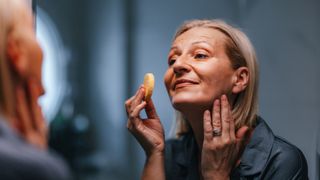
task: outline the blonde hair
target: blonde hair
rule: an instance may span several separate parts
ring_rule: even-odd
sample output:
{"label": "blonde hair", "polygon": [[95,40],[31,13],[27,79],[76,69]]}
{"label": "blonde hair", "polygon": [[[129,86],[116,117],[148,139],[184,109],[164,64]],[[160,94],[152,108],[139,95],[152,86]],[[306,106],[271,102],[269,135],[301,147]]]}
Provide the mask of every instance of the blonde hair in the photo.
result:
{"label": "blonde hair", "polygon": [[22,14],[17,13],[23,5],[23,1],[19,0],[0,0],[0,58],[0,111],[1,115],[3,115],[7,117],[11,117],[15,115],[15,108],[14,110],[15,105],[14,86],[14,82],[15,76],[11,66],[8,60],[7,53],[7,40],[8,36],[13,30],[18,17],[18,16]]}
{"label": "blonde hair", "polygon": [[[237,69],[240,67],[247,67],[249,72],[249,81],[246,89],[238,94],[233,105],[232,114],[235,121],[236,130],[237,129],[244,125],[249,127],[253,127],[256,121],[258,110],[258,90],[259,74],[258,65],[254,49],[249,39],[243,32],[221,20],[194,20],[188,21],[181,25],[178,29],[174,37],[174,40],[179,36],[185,32],[193,28],[199,27],[210,28],[218,30],[226,36],[225,41],[225,49],[226,53],[230,60],[233,68]],[[179,111],[177,111],[176,122],[177,123],[176,132],[177,137],[178,137],[185,133],[189,132],[191,128],[187,121]]]}

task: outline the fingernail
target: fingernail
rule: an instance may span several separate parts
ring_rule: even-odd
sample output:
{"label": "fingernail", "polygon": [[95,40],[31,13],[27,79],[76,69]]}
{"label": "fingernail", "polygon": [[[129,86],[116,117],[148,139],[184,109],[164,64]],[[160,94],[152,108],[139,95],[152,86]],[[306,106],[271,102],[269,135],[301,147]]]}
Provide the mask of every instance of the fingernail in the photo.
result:
{"label": "fingernail", "polygon": [[221,97],[221,98],[224,102],[226,99],[226,95],[224,93]]}
{"label": "fingernail", "polygon": [[214,103],[217,107],[218,106],[220,102],[219,98],[218,100],[217,98]]}
{"label": "fingernail", "polygon": [[208,119],[208,118],[210,115],[210,111],[209,110],[205,110],[204,114],[204,118]]}

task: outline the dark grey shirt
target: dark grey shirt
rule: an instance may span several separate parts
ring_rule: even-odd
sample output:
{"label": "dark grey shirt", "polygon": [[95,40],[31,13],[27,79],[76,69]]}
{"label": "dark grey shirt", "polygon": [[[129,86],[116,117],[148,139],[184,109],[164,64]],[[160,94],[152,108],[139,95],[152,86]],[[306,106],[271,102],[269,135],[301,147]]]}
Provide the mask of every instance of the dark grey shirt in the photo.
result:
{"label": "dark grey shirt", "polygon": [[0,179],[3,180],[67,180],[71,179],[71,175],[68,168],[62,159],[52,153],[38,149],[27,143],[14,132],[12,130],[0,116]]}
{"label": "dark grey shirt", "polygon": [[[287,180],[291,179],[298,180],[308,180],[308,170],[306,160],[303,154],[299,149],[282,138],[275,136],[271,130],[262,118],[258,118],[256,127],[248,145],[247,145],[241,158],[240,165],[233,170],[230,176],[231,180],[270,180],[268,179],[277,180]],[[166,154],[165,158],[166,180],[196,180],[200,178],[197,154],[198,148],[192,133],[188,133],[178,139],[170,140],[166,142]]]}

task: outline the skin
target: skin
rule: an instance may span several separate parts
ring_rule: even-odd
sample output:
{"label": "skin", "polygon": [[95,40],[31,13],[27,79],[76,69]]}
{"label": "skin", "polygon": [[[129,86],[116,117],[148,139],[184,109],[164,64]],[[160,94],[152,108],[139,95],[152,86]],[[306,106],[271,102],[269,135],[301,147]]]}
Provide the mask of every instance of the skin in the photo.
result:
{"label": "skin", "polygon": [[17,10],[16,15],[13,21],[13,28],[7,36],[7,57],[11,65],[13,71],[16,77],[15,90],[16,108],[16,115],[11,118],[12,125],[15,130],[26,139],[26,141],[42,149],[47,149],[47,127],[40,107],[38,103],[38,99],[44,92],[41,80],[41,75],[43,56],[42,51],[36,39],[33,17],[31,12],[26,5],[21,2],[16,9]]}
{"label": "skin", "polygon": [[[195,108],[193,106],[199,106],[203,109],[207,109],[211,108],[213,100],[217,98],[224,93],[230,92],[232,87],[232,78],[233,70],[227,56],[224,52],[223,48],[224,44],[222,40],[224,35],[218,31],[206,28],[193,28],[180,36],[174,41],[168,56],[168,63],[169,67],[164,76],[164,81],[173,106],[178,110],[184,112]],[[185,79],[193,81],[195,83],[182,83],[175,87],[175,81]],[[195,36],[195,33],[198,33],[202,35]]]}
{"label": "skin", "polygon": [[[142,175],[142,179],[149,180],[147,179],[161,180],[165,180],[164,167],[164,149],[165,145],[164,138],[164,132],[163,127],[154,107],[152,99],[148,101],[144,101],[145,90],[142,84],[136,94],[126,101],[125,105],[128,117],[127,126],[128,129],[138,141],[144,150],[146,154],[147,159],[145,165]],[[148,119],[143,120],[139,115],[142,109],[146,109],[145,110]]]}
{"label": "skin", "polygon": [[[247,67],[241,67],[236,70],[232,68],[230,60],[226,54],[224,49],[225,35],[217,30],[209,28],[195,27],[185,32],[176,38],[172,44],[168,57],[168,68],[164,76],[164,81],[173,107],[184,115],[188,121],[194,133],[199,150],[200,163],[200,169],[203,179],[228,179],[231,171],[239,161],[247,138],[248,131],[248,127],[241,127],[236,133],[231,112],[233,102],[237,93],[243,91],[246,87],[249,79]],[[134,96],[129,99],[126,103],[126,108],[128,116],[128,129],[133,134],[143,147],[147,155],[147,159],[142,177],[146,179],[153,177],[160,179],[164,179],[164,167],[163,163],[164,149],[164,141],[163,128],[152,104],[143,100],[144,90],[142,86]],[[147,121],[141,119],[139,114],[142,109],[153,113],[147,113]],[[213,136],[212,129],[218,129],[222,131],[221,136]],[[159,176],[153,176],[156,172]]]}

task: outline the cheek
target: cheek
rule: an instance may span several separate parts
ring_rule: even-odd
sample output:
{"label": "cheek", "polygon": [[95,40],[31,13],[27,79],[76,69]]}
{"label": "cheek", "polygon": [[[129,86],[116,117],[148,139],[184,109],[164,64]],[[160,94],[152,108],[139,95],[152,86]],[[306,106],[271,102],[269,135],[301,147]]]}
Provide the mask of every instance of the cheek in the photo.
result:
{"label": "cheek", "polygon": [[169,92],[173,76],[173,73],[171,69],[169,69],[165,72],[164,79],[164,83],[169,94]]}
{"label": "cheek", "polygon": [[206,92],[214,96],[215,99],[223,94],[228,94],[231,92],[232,86],[232,76],[230,75],[231,76],[227,75],[229,76],[216,76],[216,78],[208,79],[207,83],[205,83],[207,87],[203,89],[206,91],[206,90],[209,92]]}
{"label": "cheek", "polygon": [[230,90],[231,92],[232,82],[232,72],[227,69],[221,68],[219,69],[215,69],[215,71],[212,71],[205,74],[200,74],[203,75],[199,78],[201,78],[203,83],[201,83],[202,85],[202,93],[207,96],[210,96],[211,99],[214,99],[219,97],[223,94],[228,94]]}

